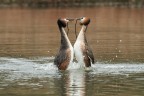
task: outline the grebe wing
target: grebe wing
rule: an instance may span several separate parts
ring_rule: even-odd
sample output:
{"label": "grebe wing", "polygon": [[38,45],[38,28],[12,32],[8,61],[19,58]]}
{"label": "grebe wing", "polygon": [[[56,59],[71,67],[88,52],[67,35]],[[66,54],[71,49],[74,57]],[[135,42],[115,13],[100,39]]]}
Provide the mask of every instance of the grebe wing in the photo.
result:
{"label": "grebe wing", "polygon": [[60,63],[61,65],[62,61],[63,63],[66,58],[67,58],[66,51],[62,50],[61,49],[55,58],[54,63],[54,64],[58,66],[59,66]]}
{"label": "grebe wing", "polygon": [[60,66],[60,65],[65,63],[66,64],[69,62],[71,57],[70,56],[70,49],[69,48],[65,50],[60,50],[54,61],[54,64],[58,66]]}
{"label": "grebe wing", "polygon": [[93,52],[92,52],[91,48],[87,46],[87,54],[93,64],[95,63],[94,58]]}

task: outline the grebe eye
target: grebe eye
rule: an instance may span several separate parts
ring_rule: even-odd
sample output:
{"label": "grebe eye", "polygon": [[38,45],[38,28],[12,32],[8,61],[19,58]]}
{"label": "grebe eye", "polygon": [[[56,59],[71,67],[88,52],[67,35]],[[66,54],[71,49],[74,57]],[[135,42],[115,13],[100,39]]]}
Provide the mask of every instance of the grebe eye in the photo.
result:
{"label": "grebe eye", "polygon": [[85,17],[80,18],[83,20],[84,18]]}

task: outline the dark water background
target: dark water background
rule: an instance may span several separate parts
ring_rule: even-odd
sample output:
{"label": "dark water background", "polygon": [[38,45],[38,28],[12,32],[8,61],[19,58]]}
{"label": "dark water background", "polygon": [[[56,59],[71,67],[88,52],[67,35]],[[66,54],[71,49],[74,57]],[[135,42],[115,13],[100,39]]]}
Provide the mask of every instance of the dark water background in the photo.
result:
{"label": "dark water background", "polygon": [[[124,8],[98,7],[96,8],[78,8],[42,9],[18,9],[14,8],[10,9],[0,9],[0,76],[0,96],[143,96],[144,94],[144,63],[144,38],[144,14],[143,9],[129,8]],[[72,18],[86,16],[91,18],[91,22],[88,28],[87,34],[87,38],[90,45],[93,51],[95,58],[97,61],[92,67],[89,71],[79,68],[78,64],[74,63],[70,69],[66,71],[58,71],[56,67],[52,65],[54,57],[58,50],[60,45],[60,34],[56,22],[59,17],[70,17]],[[69,37],[73,45],[75,41],[74,28],[75,22],[69,24],[69,30],[70,28]],[[77,33],[81,27],[77,24]]]}

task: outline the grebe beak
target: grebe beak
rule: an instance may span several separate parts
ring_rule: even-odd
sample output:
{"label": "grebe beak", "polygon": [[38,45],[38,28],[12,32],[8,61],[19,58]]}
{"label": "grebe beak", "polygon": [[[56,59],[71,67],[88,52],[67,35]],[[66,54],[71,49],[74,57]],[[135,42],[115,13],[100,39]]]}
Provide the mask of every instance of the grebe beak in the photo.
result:
{"label": "grebe beak", "polygon": [[66,20],[70,21],[74,21],[76,19],[72,18],[66,18]]}
{"label": "grebe beak", "polygon": [[76,20],[80,20],[84,18],[82,17],[78,18],[76,18]]}

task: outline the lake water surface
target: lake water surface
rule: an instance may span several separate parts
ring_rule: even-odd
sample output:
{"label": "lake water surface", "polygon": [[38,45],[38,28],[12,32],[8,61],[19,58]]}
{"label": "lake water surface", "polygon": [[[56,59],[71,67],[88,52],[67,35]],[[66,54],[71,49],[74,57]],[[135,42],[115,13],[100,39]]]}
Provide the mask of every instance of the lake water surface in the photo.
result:
{"label": "lake water surface", "polygon": [[[98,7],[96,8],[72,8],[62,9],[0,9],[0,96],[144,96],[144,38],[144,14],[143,9],[115,8],[104,8]],[[57,26],[57,19],[60,17],[69,17],[74,18],[82,16],[86,16],[91,18],[91,22],[88,28],[87,33],[87,39],[93,51],[95,58],[97,62],[88,70],[83,69],[78,66],[77,62],[74,62],[70,69],[66,71],[60,71],[53,65],[53,61],[54,57],[58,50],[60,45],[60,33]],[[75,41],[75,26],[74,28],[75,22],[69,24],[69,37],[73,45]],[[80,29],[82,27],[77,23],[77,34]]]}

